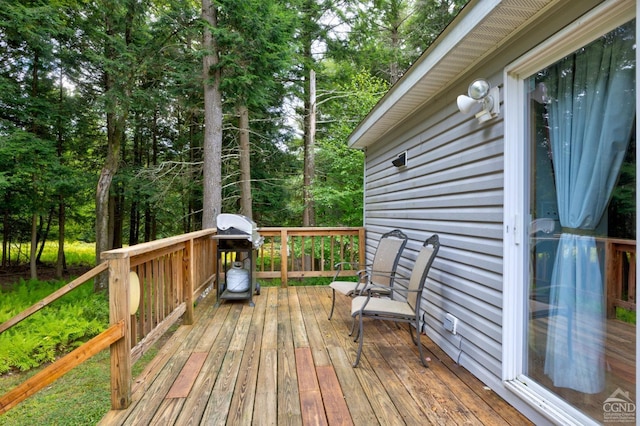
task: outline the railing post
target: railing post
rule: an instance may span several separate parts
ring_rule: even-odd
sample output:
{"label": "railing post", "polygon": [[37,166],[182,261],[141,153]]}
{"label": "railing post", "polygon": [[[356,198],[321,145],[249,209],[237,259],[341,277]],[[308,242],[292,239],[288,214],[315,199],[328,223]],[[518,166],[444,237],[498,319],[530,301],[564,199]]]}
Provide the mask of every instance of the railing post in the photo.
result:
{"label": "railing post", "polygon": [[281,233],[281,278],[281,287],[287,287],[288,285],[288,234],[287,229],[282,228]]}
{"label": "railing post", "polygon": [[194,267],[194,241],[192,237],[186,242],[185,246],[183,262],[183,292],[185,304],[184,325],[192,325],[194,321],[194,312],[193,293],[195,268]]}
{"label": "railing post", "polygon": [[124,257],[110,258],[108,262],[109,286],[110,326],[124,320],[124,336],[110,346],[111,370],[111,400],[112,408],[116,410],[127,408],[131,402],[132,368],[131,355],[131,328],[129,276],[130,268],[130,257],[126,254]]}
{"label": "railing post", "polygon": [[359,229],[358,236],[359,240],[358,244],[359,250],[359,265],[365,265],[366,263],[366,232],[364,227],[363,227]]}
{"label": "railing post", "polygon": [[613,243],[607,240],[605,243],[605,279],[604,277],[606,296],[606,318],[615,318],[616,314],[615,301],[620,298],[618,293],[618,289],[620,285],[618,281],[618,271],[619,267],[618,260],[618,254]]}

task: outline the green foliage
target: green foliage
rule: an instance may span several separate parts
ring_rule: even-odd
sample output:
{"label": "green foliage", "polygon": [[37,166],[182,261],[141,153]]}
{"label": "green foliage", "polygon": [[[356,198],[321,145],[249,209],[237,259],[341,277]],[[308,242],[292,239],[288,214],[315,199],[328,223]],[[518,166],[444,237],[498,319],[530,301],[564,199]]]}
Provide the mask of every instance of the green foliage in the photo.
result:
{"label": "green foliage", "polygon": [[[88,243],[77,241],[75,242],[65,242],[65,257],[67,265],[71,265],[83,267],[90,267],[95,265],[95,243]],[[51,265],[55,265],[58,254],[58,245],[57,241],[46,241],[39,260],[42,264]],[[18,245],[12,245],[9,249],[11,259],[19,259],[21,262],[28,263],[30,250],[30,242]]]}
{"label": "green foliage", "polygon": [[[111,2],[39,1],[5,0],[0,9],[0,38],[5,42],[0,50],[0,209],[6,220],[0,224],[7,243],[18,245],[31,240],[31,219],[38,218],[38,240],[50,239],[62,228],[59,219],[63,213],[67,240],[95,241],[95,201],[98,179],[108,151],[108,131],[123,126],[117,133],[123,136],[116,173],[111,186],[113,244],[132,244],[201,228],[203,119],[202,60],[204,55],[200,3],[187,0],[139,2],[116,0]],[[367,9],[350,2],[261,0],[217,1],[218,23],[213,30],[217,42],[222,78],[224,144],[223,148],[223,212],[238,212],[238,158],[235,110],[240,104],[249,107],[251,134],[251,169],[254,220],[261,226],[293,226],[301,224],[302,201],[302,160],[297,127],[302,118],[290,116],[300,100],[305,71],[316,69],[318,86],[317,175],[313,189],[318,209],[318,225],[361,224],[362,154],[345,147],[348,135],[385,90],[377,78],[388,81],[392,66],[401,74],[422,50],[408,42],[408,24],[416,34],[438,33],[463,4],[462,0],[407,2],[403,0],[373,1]],[[312,43],[328,46],[324,55],[311,54]],[[335,23],[349,21],[350,33],[340,33]],[[396,46],[389,43],[393,34],[398,35]],[[422,34],[415,39],[428,43]]]}
{"label": "green foliage", "polygon": [[364,160],[362,152],[349,148],[346,141],[357,124],[386,92],[388,86],[382,79],[371,76],[366,70],[353,75],[349,81],[337,85],[336,89],[328,93],[326,101],[323,105],[321,112],[326,123],[319,131],[318,144],[321,148],[317,155],[316,170],[318,184],[314,191],[316,206],[317,223],[321,226],[362,226]]}
{"label": "green foliage", "polygon": [[[107,328],[109,315],[106,294],[93,292],[93,284],[89,281],[0,335],[0,375],[15,369],[25,371],[54,360],[58,355],[70,351]],[[63,286],[65,282],[21,281],[10,290],[0,292],[0,323],[6,321]]]}
{"label": "green foliage", "polygon": [[616,310],[616,318],[619,320],[632,324],[636,325],[636,312],[617,307]]}
{"label": "green foliage", "polygon": [[[104,350],[75,368],[55,382],[2,415],[0,422],[3,426],[22,426],[27,424],[92,426],[98,424],[110,408],[110,363],[109,350]],[[0,375],[0,395],[5,393],[40,370],[35,369],[25,373]],[[134,365],[132,373],[134,377],[140,374],[146,366],[157,354],[161,343],[152,346]],[[173,333],[174,327],[167,333]]]}
{"label": "green foliage", "polygon": [[635,240],[636,202],[636,165],[635,160],[636,144],[634,138],[629,144],[626,152],[624,161],[621,166],[619,178],[617,183],[613,190],[607,216],[609,236]]}

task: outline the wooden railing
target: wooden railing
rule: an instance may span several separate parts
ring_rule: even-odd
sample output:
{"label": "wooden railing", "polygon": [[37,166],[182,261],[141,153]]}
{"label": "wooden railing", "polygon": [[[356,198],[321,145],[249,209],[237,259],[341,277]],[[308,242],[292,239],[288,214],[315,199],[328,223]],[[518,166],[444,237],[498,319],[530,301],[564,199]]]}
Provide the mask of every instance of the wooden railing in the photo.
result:
{"label": "wooden railing", "polygon": [[[604,267],[604,283],[606,295],[606,318],[616,318],[616,307],[636,312],[636,241],[625,239],[598,237],[598,255],[603,259]],[[536,253],[536,272],[540,272],[542,276],[548,279],[543,280],[536,277],[538,283],[548,287],[555,255],[555,248]],[[557,242],[559,237],[552,237],[536,238],[532,243]]]}
{"label": "wooden railing", "polygon": [[636,241],[624,240],[607,239],[605,243],[606,262],[605,271],[607,295],[607,318],[616,318],[616,309],[617,307],[636,312]]}
{"label": "wooden railing", "polygon": [[[307,228],[261,228],[260,233],[264,241],[257,254],[256,277],[260,279],[281,279],[281,286],[287,286],[290,279],[298,279],[312,277],[332,277],[335,273],[335,265],[340,262],[351,262],[363,264],[365,257],[365,228],[321,228],[309,227]],[[356,269],[345,271],[344,275],[355,275]]]}
{"label": "wooden railing", "polygon": [[[92,356],[110,346],[111,356],[111,403],[113,409],[125,409],[131,404],[132,364],[181,317],[185,326],[194,322],[194,301],[214,282],[217,253],[214,228],[105,252],[101,255],[104,262],[28,309],[0,325],[1,333],[101,273],[108,271],[110,324],[108,329],[4,395],[0,397],[0,415],[54,381]],[[296,278],[334,275],[334,263],[347,261],[364,263],[365,249],[365,228],[264,228],[259,231],[266,241],[257,252],[257,278],[280,278],[284,287],[290,278]]]}
{"label": "wooden railing", "polygon": [[[110,325],[108,329],[4,395],[0,397],[0,415],[102,350],[110,347],[111,357],[111,401],[113,409],[125,409],[131,403],[132,365],[169,327],[182,317],[185,324],[192,324],[194,301],[212,282],[215,272],[215,242],[211,237],[217,230],[205,230],[178,236],[102,253],[104,262],[28,309],[0,325],[0,332],[6,330],[104,271],[108,271],[109,293]],[[133,282],[139,281],[139,288]],[[137,294],[141,297],[131,297]]]}

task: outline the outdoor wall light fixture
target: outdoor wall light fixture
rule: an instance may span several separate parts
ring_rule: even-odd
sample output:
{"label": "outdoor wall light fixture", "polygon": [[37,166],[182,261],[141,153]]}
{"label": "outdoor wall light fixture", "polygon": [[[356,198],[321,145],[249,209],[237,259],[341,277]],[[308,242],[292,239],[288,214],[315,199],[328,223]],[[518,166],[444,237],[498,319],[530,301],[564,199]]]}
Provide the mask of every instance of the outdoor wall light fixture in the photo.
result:
{"label": "outdoor wall light fixture", "polygon": [[457,105],[460,111],[465,114],[470,113],[474,106],[478,104],[482,106],[482,110],[475,114],[476,119],[481,123],[485,122],[499,114],[499,88],[490,86],[489,82],[483,79],[477,79],[470,84],[468,88],[468,96],[460,94],[457,98]]}
{"label": "outdoor wall light fixture", "polygon": [[400,154],[393,160],[392,159],[392,164],[396,167],[401,167],[406,166],[407,162],[407,152],[405,151]]}

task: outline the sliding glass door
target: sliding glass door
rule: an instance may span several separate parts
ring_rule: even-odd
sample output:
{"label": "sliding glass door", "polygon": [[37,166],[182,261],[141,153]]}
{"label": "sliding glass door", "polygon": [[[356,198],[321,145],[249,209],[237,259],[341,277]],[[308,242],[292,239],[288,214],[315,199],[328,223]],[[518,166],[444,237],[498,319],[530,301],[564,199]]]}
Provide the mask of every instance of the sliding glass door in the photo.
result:
{"label": "sliding glass door", "polygon": [[635,137],[635,20],[611,31],[524,79],[527,141],[525,175],[529,223],[523,246],[528,253],[525,262],[526,285],[525,334],[523,354],[525,375],[598,422],[635,420],[635,413],[620,410],[624,401],[635,404],[635,239],[636,142]]}

